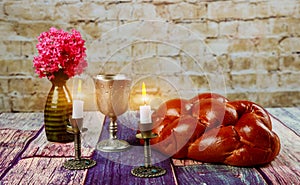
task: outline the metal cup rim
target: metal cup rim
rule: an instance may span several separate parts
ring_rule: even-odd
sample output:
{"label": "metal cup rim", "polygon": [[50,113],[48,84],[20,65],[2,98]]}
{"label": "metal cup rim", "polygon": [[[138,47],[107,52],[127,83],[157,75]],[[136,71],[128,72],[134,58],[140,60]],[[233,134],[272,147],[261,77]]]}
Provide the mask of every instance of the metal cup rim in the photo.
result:
{"label": "metal cup rim", "polygon": [[93,78],[96,80],[104,80],[108,81],[113,80],[130,80],[130,78],[124,74],[101,74],[97,75]]}

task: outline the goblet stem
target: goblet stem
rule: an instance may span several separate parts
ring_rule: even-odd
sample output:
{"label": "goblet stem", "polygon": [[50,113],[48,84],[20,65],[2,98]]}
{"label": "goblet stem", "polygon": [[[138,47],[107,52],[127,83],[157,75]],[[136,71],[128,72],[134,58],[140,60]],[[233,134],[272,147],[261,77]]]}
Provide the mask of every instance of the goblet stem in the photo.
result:
{"label": "goblet stem", "polygon": [[97,149],[104,152],[120,152],[125,150],[129,148],[130,147],[129,143],[123,140],[119,140],[117,137],[117,131],[118,126],[116,121],[117,119],[117,117],[116,116],[112,116],[110,117],[109,132],[109,139],[100,141],[97,145]]}
{"label": "goblet stem", "polygon": [[118,117],[113,116],[111,117],[110,118],[110,123],[109,127],[110,139],[117,139],[117,134],[116,136],[117,132],[117,127],[118,127],[116,122],[117,118]]}

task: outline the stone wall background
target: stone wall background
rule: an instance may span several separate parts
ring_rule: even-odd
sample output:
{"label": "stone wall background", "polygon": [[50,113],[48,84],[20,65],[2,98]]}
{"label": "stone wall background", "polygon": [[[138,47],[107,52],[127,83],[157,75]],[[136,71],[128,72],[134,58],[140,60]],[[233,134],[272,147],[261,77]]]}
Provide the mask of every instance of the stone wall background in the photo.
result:
{"label": "stone wall background", "polygon": [[[141,83],[145,81],[152,106],[157,107],[161,102],[174,97],[191,98],[199,92],[205,92],[210,91],[222,94],[231,99],[247,99],[258,103],[266,107],[293,106],[300,106],[300,0],[247,1],[243,0],[221,0],[217,1],[203,0],[123,0],[116,1],[100,0],[61,0],[0,0],[0,112],[12,112],[43,111],[46,97],[52,84],[46,79],[40,79],[34,72],[32,61],[37,52],[35,48],[37,41],[37,36],[51,27],[67,30],[74,28],[80,31],[86,42],[89,66],[82,77],[86,111],[96,109],[92,77],[100,73],[126,73],[133,79],[130,103],[130,108],[135,110],[141,102]],[[72,91],[75,87],[76,78],[68,80],[68,85]]]}

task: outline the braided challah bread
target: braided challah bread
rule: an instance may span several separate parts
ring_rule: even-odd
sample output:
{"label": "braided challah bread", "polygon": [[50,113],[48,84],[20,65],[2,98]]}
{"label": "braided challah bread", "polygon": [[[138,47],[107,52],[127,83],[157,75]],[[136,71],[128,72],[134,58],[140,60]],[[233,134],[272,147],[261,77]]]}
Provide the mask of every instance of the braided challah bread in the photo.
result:
{"label": "braided challah bread", "polygon": [[157,133],[158,137],[151,140],[152,146],[165,154],[177,158],[187,158],[205,162],[218,163],[222,163],[235,166],[252,166],[266,164],[273,160],[278,154],[280,150],[280,141],[277,135],[272,130],[272,124],[268,112],[260,106],[250,101],[230,101],[221,95],[210,93],[203,93],[189,100],[183,99],[173,99],[164,103],[152,114],[153,126],[153,132]]}

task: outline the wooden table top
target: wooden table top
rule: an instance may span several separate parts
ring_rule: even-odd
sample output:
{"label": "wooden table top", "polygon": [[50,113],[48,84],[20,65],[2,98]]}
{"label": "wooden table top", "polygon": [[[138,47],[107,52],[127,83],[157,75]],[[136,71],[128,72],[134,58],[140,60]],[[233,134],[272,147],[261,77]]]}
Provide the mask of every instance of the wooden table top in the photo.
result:
{"label": "wooden table top", "polygon": [[163,184],[170,185],[183,184],[181,185],[201,184],[205,185],[214,184],[299,184],[300,180],[300,115],[300,108],[271,108],[267,109],[272,116],[273,129],[279,136],[281,143],[281,150],[279,155],[269,164],[265,166],[253,168],[248,168],[236,167],[225,165],[204,163],[187,160],[177,160],[169,158],[152,149],[152,161],[154,165],[159,166],[167,170],[167,173],[163,176],[155,178],[140,178],[133,176],[130,172],[134,167],[143,165],[144,161],[143,155],[144,150],[135,136],[137,128],[138,117],[136,112],[127,112],[118,118],[118,138],[128,141],[132,145],[130,149],[123,152],[109,153],[101,152],[95,149],[96,144],[101,140],[108,138],[108,126],[109,120],[98,112],[85,112],[84,119],[84,127],[88,128],[87,132],[82,133],[82,153],[83,157],[91,158],[97,161],[97,165],[91,169],[83,170],[66,170],[62,165],[65,161],[74,157],[74,143],[63,144],[50,142],[46,140],[43,124],[43,113],[4,113],[0,114],[0,185],[9,184],[113,184]]}

